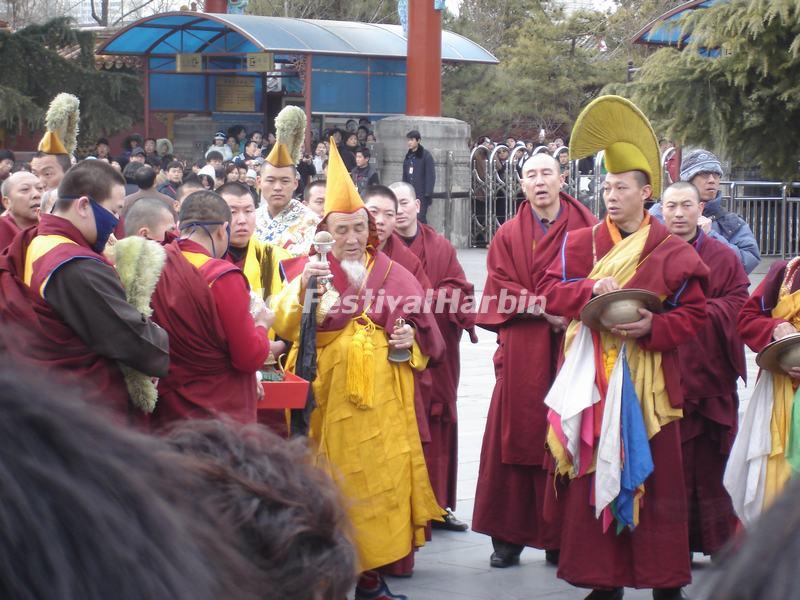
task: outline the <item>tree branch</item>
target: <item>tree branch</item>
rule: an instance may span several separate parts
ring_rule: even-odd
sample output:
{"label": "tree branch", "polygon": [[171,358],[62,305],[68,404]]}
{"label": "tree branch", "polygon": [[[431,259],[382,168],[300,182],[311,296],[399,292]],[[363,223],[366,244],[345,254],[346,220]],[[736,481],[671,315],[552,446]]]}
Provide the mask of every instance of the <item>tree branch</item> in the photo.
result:
{"label": "tree branch", "polygon": [[140,5],[128,11],[122,15],[114,21],[113,25],[117,25],[122,21],[128,16],[140,10],[148,5],[152,4],[155,0],[147,0]]}

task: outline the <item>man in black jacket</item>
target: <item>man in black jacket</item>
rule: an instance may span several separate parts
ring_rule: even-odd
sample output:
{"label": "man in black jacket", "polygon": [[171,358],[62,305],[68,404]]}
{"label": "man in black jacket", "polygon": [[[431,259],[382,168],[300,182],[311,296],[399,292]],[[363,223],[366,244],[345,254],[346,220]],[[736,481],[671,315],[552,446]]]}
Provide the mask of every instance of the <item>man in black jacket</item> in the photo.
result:
{"label": "man in black jacket", "polygon": [[436,178],[435,167],[432,155],[420,145],[421,136],[419,131],[411,130],[406,134],[409,149],[404,160],[402,181],[413,185],[420,203],[420,210],[418,216],[419,221],[427,223],[426,216],[427,210],[431,203]]}

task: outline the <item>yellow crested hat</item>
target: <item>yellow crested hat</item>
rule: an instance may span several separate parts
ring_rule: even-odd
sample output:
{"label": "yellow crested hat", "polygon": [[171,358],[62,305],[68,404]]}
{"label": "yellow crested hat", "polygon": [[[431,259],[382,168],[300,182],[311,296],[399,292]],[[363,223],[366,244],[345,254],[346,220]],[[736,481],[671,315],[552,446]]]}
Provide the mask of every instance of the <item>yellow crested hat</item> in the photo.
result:
{"label": "yellow crested hat", "polygon": [[576,160],[604,150],[604,161],[608,172],[616,174],[636,170],[642,171],[648,175],[654,200],[660,196],[662,175],[657,137],[647,117],[630,101],[620,96],[606,95],[596,99],[584,108],[573,127],[569,147],[570,159]]}
{"label": "yellow crested hat", "polygon": [[292,158],[285,144],[280,142],[276,142],[269,154],[266,158],[266,162],[276,167],[285,167],[294,166],[295,162]]}
{"label": "yellow crested hat", "polygon": [[79,99],[72,94],[60,93],[52,100],[45,117],[46,131],[37,148],[41,152],[58,155],[71,154],[76,149],[79,117]]}
{"label": "yellow crested hat", "polygon": [[359,195],[351,176],[346,168],[332,137],[330,143],[330,151],[326,183],[323,220],[330,214],[334,212],[351,214],[360,209],[366,209],[364,202]]}

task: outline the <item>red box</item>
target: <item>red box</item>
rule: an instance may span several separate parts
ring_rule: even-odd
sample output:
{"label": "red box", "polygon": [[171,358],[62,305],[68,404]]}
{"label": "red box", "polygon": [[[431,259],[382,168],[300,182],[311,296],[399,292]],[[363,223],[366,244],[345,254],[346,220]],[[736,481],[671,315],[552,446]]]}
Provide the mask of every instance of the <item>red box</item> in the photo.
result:
{"label": "red box", "polygon": [[290,372],[284,372],[284,381],[262,381],[262,386],[264,390],[264,399],[259,402],[257,406],[258,409],[295,409],[304,408],[306,404],[309,382]]}

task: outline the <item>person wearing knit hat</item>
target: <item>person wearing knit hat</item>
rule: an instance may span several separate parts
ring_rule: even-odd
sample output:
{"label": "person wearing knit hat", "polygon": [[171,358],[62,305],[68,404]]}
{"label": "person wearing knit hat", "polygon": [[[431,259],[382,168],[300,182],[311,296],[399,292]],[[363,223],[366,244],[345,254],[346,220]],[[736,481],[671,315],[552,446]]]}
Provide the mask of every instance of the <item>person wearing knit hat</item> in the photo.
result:
{"label": "person wearing knit hat", "polygon": [[[661,192],[661,170],[657,140],[647,117],[629,100],[616,96],[602,96],[585,107],[575,124],[570,141],[570,158],[576,160],[603,150],[608,173],[602,189],[608,216],[596,226],[570,231],[540,284],[539,293],[546,298],[547,312],[570,320],[565,336],[563,365],[544,401],[550,409],[547,445],[555,460],[557,473],[570,478],[564,504],[558,576],[577,586],[594,589],[586,598],[593,600],[622,599],[624,587],[653,588],[653,597],[661,600],[682,598],[681,587],[691,582],[687,505],[681,460],[680,420],[683,400],[677,346],[692,339],[705,320],[707,267],[692,248],[644,210],[645,201]],[[640,296],[640,308],[626,318],[610,321],[618,296]],[[595,422],[598,400],[603,407],[600,426]],[[601,320],[591,318],[599,310]]]}
{"label": "person wearing knit hat", "polygon": [[[749,275],[761,261],[761,253],[757,242],[750,228],[742,217],[723,208],[720,181],[724,171],[718,158],[708,150],[698,148],[688,153],[683,157],[680,168],[680,179],[690,183],[696,187],[704,204],[703,213],[699,220],[698,224],[706,235],[727,245],[737,254],[745,270]],[[649,212],[663,221],[661,203],[652,206]]]}
{"label": "person wearing knit hat", "polygon": [[[329,465],[346,500],[363,570],[354,595],[357,600],[404,600],[406,596],[391,593],[377,569],[408,556],[413,547],[425,544],[425,527],[429,520],[442,520],[443,509],[438,505],[428,477],[414,407],[414,370],[422,371],[430,358],[438,361],[445,347],[433,314],[424,310],[424,291],[413,275],[377,249],[378,240],[376,228],[335,146],[332,142],[323,218],[316,235],[328,238],[331,248],[324,262],[315,257],[297,257],[281,263],[288,282],[273,303],[276,316],[274,330],[280,338],[295,341],[287,359],[287,370],[301,373],[308,353],[316,357],[316,377],[311,384],[315,406],[307,419],[303,410],[293,416],[293,427],[302,432],[306,428],[325,465]],[[325,284],[317,285],[322,277],[329,278]]]}
{"label": "person wearing knit hat", "polygon": [[227,135],[222,131],[218,131],[214,136],[212,145],[209,146],[205,154],[206,158],[208,157],[208,153],[212,151],[220,152],[223,158],[223,161],[229,161],[233,160],[233,154],[230,146],[226,145]]}
{"label": "person wearing knit hat", "polygon": [[265,161],[260,168],[260,203],[256,211],[256,235],[259,240],[279,246],[295,256],[306,254],[310,251],[319,217],[299,200],[292,198],[298,186],[298,174],[296,168],[304,140],[306,119],[305,114],[299,107],[287,106],[276,117],[277,140]]}
{"label": "person wearing knit hat", "polygon": [[76,149],[79,117],[79,99],[73,95],[65,93],[60,93],[54,98],[49,107],[45,119],[46,131],[38,146],[37,151],[31,160],[31,170],[44,184],[47,191],[56,189],[60,183],[65,173],[72,165],[71,155]]}

